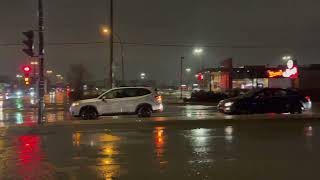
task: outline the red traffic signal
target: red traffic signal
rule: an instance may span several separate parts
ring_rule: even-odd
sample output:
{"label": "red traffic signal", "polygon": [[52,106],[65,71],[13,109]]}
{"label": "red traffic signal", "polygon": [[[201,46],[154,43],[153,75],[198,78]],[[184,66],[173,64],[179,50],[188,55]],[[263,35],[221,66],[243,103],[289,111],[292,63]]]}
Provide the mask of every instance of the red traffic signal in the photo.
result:
{"label": "red traffic signal", "polygon": [[22,70],[23,70],[23,72],[27,74],[28,73],[31,71],[31,67],[29,66],[24,66]]}
{"label": "red traffic signal", "polygon": [[204,77],[202,73],[199,73],[197,77],[198,80],[201,81],[205,78]]}
{"label": "red traffic signal", "polygon": [[34,50],[34,32],[32,31],[25,31],[27,32],[23,32],[23,35],[28,39],[21,41],[27,46],[23,49],[23,53],[24,51],[28,56],[33,57],[34,55],[33,48]]}

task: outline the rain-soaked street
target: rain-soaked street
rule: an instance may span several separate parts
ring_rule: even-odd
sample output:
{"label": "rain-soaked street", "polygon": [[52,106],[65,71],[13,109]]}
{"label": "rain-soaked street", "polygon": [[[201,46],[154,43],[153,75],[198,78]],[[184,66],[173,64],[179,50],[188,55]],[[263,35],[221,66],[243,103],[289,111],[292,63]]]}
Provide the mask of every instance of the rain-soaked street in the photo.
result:
{"label": "rain-soaked street", "polygon": [[5,128],[1,129],[0,148],[0,179],[78,179],[173,179],[305,179],[315,179],[318,175],[320,142],[320,123],[316,121],[271,121],[252,123],[238,123],[226,122],[222,124],[211,123],[202,125],[170,125],[164,126],[137,124],[133,126],[126,124],[120,127],[114,127],[110,125],[99,125],[88,128],[84,125],[72,126],[54,126]]}

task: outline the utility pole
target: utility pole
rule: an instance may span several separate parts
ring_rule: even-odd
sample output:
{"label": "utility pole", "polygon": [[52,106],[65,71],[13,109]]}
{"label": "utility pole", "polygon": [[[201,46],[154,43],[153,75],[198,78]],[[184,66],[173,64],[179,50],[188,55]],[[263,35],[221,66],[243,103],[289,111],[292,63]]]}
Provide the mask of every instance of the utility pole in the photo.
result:
{"label": "utility pole", "polygon": [[125,80],[124,65],[124,57],[123,46],[121,45],[122,46],[121,57],[121,64],[122,78],[122,82],[124,86],[125,84]]}
{"label": "utility pole", "polygon": [[43,4],[42,0],[38,0],[38,20],[39,44],[39,71],[38,90],[38,99],[39,97],[38,106],[39,104],[38,113],[38,124],[41,124],[43,120],[44,114],[44,70],[44,21],[43,8]]}
{"label": "utility pole", "polygon": [[114,39],[113,34],[114,36],[113,27],[113,0],[110,0],[110,32],[111,30],[110,39],[110,60],[109,67],[110,65],[109,70],[109,78],[110,78],[108,83],[110,84],[109,87],[113,88],[113,43]]}
{"label": "utility pole", "polygon": [[183,99],[182,85],[183,83],[183,63],[184,57],[181,57],[180,62],[180,99]]}

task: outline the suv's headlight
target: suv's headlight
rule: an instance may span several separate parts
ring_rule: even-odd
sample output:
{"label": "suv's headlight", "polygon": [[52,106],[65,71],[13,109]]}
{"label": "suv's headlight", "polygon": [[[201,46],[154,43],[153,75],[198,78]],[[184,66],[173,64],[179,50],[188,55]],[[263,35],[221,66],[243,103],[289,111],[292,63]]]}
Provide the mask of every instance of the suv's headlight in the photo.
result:
{"label": "suv's headlight", "polygon": [[72,105],[73,107],[78,106],[81,104],[79,102],[76,102],[72,103]]}
{"label": "suv's headlight", "polygon": [[224,104],[225,107],[229,107],[233,105],[234,102],[228,102]]}

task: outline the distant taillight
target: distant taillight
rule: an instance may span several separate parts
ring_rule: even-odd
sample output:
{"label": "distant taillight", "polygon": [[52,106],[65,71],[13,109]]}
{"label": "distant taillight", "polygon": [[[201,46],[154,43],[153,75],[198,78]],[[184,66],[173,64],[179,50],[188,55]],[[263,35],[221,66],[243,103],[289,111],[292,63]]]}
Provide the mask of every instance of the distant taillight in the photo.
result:
{"label": "distant taillight", "polygon": [[311,100],[310,96],[306,96],[305,99],[309,102],[311,102]]}
{"label": "distant taillight", "polygon": [[156,98],[155,99],[158,103],[162,103],[162,96],[158,95],[154,97]]}

